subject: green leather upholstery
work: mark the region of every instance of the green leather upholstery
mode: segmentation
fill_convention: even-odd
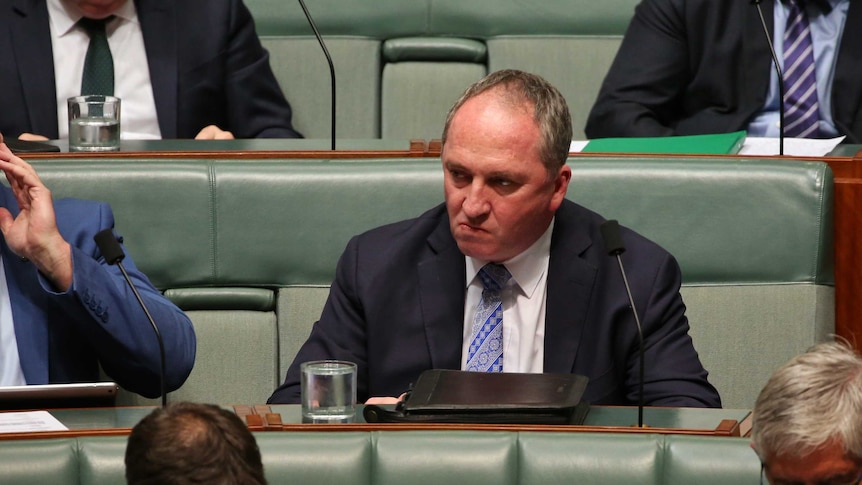
[[[439,137],[445,112],[460,92],[488,72],[504,68],[516,68],[540,74],[557,86],[568,100],[572,113],[575,138],[581,139],[587,115],[639,0],[554,0],[539,2],[512,0],[364,0],[360,1],[316,0],[307,5],[332,55],[338,79],[338,131],[343,138],[379,137],[401,139]],[[298,3],[275,0],[247,0],[265,48],[269,49],[274,72],[294,109],[294,125],[309,138],[329,137],[329,76],[324,57]],[[465,50],[463,45],[479,45]]]
[[[264,432],[255,434],[261,451],[267,479],[271,485],[339,484],[344,485],[417,485],[451,483],[478,485],[565,485],[575,483],[598,485],[733,485],[758,483],[760,465],[746,438],[663,435],[562,432],[385,431],[358,432]],[[0,441],[0,473],[4,484],[115,485],[125,484],[123,460],[126,436],[50,440]]]
[[[76,439],[58,439],[56,440],[10,441],[0,441],[0,476],[4,485],[61,484],[65,483],[78,484],[78,463],[75,451],[77,446]]]
[[[70,196],[109,201],[117,215],[117,229],[138,266],[193,319],[199,338],[198,361],[187,383],[168,398],[231,404],[263,403],[282,378],[323,307],[338,258],[350,237],[376,226],[416,216],[443,200],[442,173],[438,159],[352,160],[108,160],[67,159],[33,161],[56,197]],[[654,239],[677,257],[683,271],[683,291],[695,346],[728,408],[748,408],[773,369],[834,331],[832,228],[832,174],[826,164],[773,159],[717,158],[611,158],[580,156],[569,159],[574,176],[567,196]],[[125,403],[148,402],[131,396]]]

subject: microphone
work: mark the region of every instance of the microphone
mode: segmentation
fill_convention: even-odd
[[[327,60],[330,72],[331,82],[331,150],[336,151],[336,82],[334,66],[329,52],[317,28],[315,23],[306,6],[303,0],[299,0],[299,3],[317,40],[321,47]]]
[[[779,155],[784,156],[784,133],[785,123],[784,119],[785,113],[784,101],[785,95],[785,88],[783,78],[783,74],[773,45],[773,41],[769,33],[761,5],[761,0],[752,0],[751,4],[754,4],[758,12],[763,30],[773,61],[778,78],[779,100]]]
[[[600,229],[608,255],[616,257],[637,328],[639,341],[639,368],[638,427],[643,427],[644,391],[643,392],[644,380],[644,342],[641,324],[627,279],[621,258],[621,254],[625,253],[625,247],[622,241],[619,224],[617,220],[608,220],[601,224]]]
[[[139,293],[129,277],[122,262],[125,256],[124,252],[113,233],[112,229],[106,229],[101,231],[94,236],[94,240],[102,253],[106,261],[110,265],[117,265],[149,321],[154,331],[159,346],[160,354],[160,386],[162,407],[166,407],[166,389],[165,385],[166,379],[166,360],[163,340],[156,324]]]

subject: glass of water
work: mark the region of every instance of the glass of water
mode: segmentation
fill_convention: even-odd
[[[73,97],[68,99],[69,151],[115,151],[120,149],[120,99],[112,96],[95,95]]]
[[[351,362],[332,360],[306,362],[301,364],[301,394],[303,422],[322,423],[344,423],[353,422],[355,415],[355,405],[357,389],[357,381],[356,364]]]

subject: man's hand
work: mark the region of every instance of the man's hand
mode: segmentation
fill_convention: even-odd
[[[47,141],[50,139],[44,136],[28,133],[22,133],[18,138],[19,140],[28,141]]]
[[[18,256],[28,258],[45,277],[49,279],[58,290],[66,291],[72,283],[72,263],[71,248],[58,231],[50,190],[40,180],[33,167],[12,153],[2,140],[0,134],[0,169],[4,172],[20,208],[20,213],[14,218],[6,207],[0,207],[0,229],[9,248]]]
[[[383,404],[396,404],[404,399],[407,393],[402,393],[398,398],[392,397],[372,397],[367,400],[364,404],[374,404],[378,405]]]
[[[196,135],[195,140],[226,140],[235,139],[232,133],[228,131],[224,131],[215,125],[209,125],[204,128]]]

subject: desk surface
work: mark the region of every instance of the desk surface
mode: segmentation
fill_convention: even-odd
[[[557,425],[528,425],[426,424],[367,424],[362,417],[362,406],[358,406],[356,422],[349,424],[302,424],[300,405],[275,405],[271,406],[237,406],[249,409],[254,413],[260,413],[266,410],[278,415],[279,422],[275,425],[249,426],[254,431],[356,431],[436,429],[516,430],[614,432],[640,432],[670,434],[689,434],[727,436],[746,436],[750,428],[751,411],[742,409],[656,408],[645,408],[644,413],[644,422],[647,427],[639,429],[634,426],[637,421],[637,407],[593,406],[582,426]],[[50,410],[51,414],[67,427],[70,431],[38,433],[10,433],[0,434],[0,439],[24,439],[100,435],[127,435],[133,426],[154,409],[153,407],[118,407],[114,408],[97,408]]]
[[[60,147],[61,152],[31,152],[18,154],[26,159],[55,158],[85,158],[89,159],[167,156],[178,157],[193,157],[216,153],[221,157],[243,158],[252,154],[256,157],[266,156],[269,152],[281,158],[339,158],[439,156],[439,148],[434,152],[429,152],[429,144],[424,140],[360,139],[338,140],[337,151],[331,151],[331,142],[327,139],[250,139],[228,140],[201,140],[175,139],[173,140],[121,140],[119,151],[107,152],[68,152],[68,140],[51,140],[46,143]]]

